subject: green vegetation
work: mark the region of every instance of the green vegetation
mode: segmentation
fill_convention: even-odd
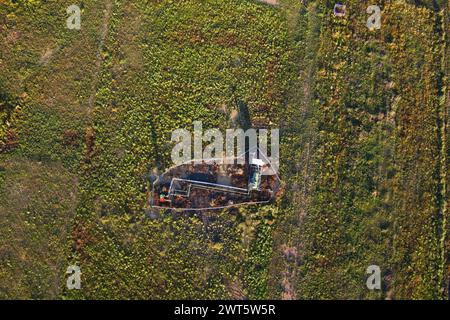
[[[318,140],[315,156],[315,181],[303,227],[301,247],[305,258],[299,278],[300,291],[306,298],[369,298],[377,296],[364,287],[365,268],[373,263],[382,267],[385,282],[384,296],[390,298],[443,298],[439,271],[442,229],[446,227],[440,208],[441,166],[440,140],[437,134],[442,128],[439,119],[440,51],[438,13],[399,2],[384,5],[383,16],[385,26],[379,31],[368,32],[363,23],[364,4],[349,2],[346,9],[356,13],[343,20],[327,13],[322,31],[315,78],[317,95],[314,119],[317,123]]]
[[[282,299],[386,299],[441,299],[448,295],[449,263],[448,197],[449,21],[450,5],[444,1],[381,1],[382,28],[370,32],[366,26],[368,1],[348,0],[346,17],[333,16],[334,1],[281,0],[280,6],[275,7],[249,0],[125,1],[121,0],[81,1],[82,27],[80,31],[65,29],[67,1],[0,1],[0,256],[0,298],[121,299]],[[217,127],[223,130],[233,126],[232,114],[247,107],[252,126],[281,128],[281,176],[287,188],[278,203],[267,206],[252,206],[229,210],[194,213],[153,212],[147,203],[151,171],[170,167],[171,133],[175,128],[192,129],[193,121],[202,120],[204,129]],[[371,291],[366,288],[366,267],[379,264],[383,273],[383,290]],[[65,269],[73,263],[82,268],[82,290],[66,290]]]

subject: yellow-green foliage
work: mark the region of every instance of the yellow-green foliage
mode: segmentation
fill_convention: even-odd
[[[367,3],[350,0],[347,4],[347,16],[343,18],[333,16],[331,3],[323,7],[324,17],[317,60],[316,83],[316,118],[318,134],[314,189],[304,223],[302,246],[305,258],[299,279],[299,292],[306,298],[368,298],[372,297],[421,298],[441,298],[441,280],[438,275],[442,259],[440,241],[443,224],[439,206],[440,190],[440,149],[438,111],[439,102],[440,42],[436,33],[437,13],[429,9],[400,2],[382,2],[382,30],[369,31],[365,25]],[[379,265],[383,271],[384,287],[380,295],[365,288],[366,267],[373,264]]]
[[[307,1],[281,0],[278,8],[250,0],[126,1],[122,0],[82,1],[81,31],[66,29],[66,9],[74,1],[0,1],[0,298],[136,299],[303,298],[442,298],[449,244],[445,214],[449,132],[444,130],[448,113],[448,48],[442,47],[449,27],[442,22],[444,1],[377,1],[382,8],[382,29],[370,31],[366,26],[368,1],[348,0],[346,17],[336,17],[333,12],[334,1]],[[246,105],[253,126],[281,128],[281,175],[286,187],[280,201],[269,206],[253,206],[221,212],[151,212],[148,203],[149,174],[156,166],[163,170],[171,165],[171,132],[177,128],[192,129],[192,121],[201,120],[205,129],[216,126],[224,130],[232,125],[231,112]],[[82,267],[82,291],[65,289],[65,270],[70,263]],[[367,266],[375,264],[382,268],[383,291],[369,291],[365,285]]]
[[[438,139],[438,115],[439,102],[438,89],[439,63],[440,59],[439,38],[435,33],[436,23],[434,13],[427,9],[421,9],[402,4],[395,4],[386,8],[388,18],[398,22],[388,26],[386,33],[392,35],[391,42],[386,45],[392,62],[392,79],[395,95],[392,108],[395,118],[395,175],[393,181],[393,204],[392,213],[395,218],[394,264],[396,296],[400,298],[439,298],[441,284],[437,276],[440,260],[440,236],[442,225],[439,204],[439,185],[440,147]]]

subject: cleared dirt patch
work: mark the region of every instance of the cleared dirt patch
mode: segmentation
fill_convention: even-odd
[[[277,5],[279,4],[278,0],[259,0],[257,1],[261,2],[271,5]]]

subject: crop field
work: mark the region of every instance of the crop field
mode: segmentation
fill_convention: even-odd
[[[73,30],[66,28],[67,9],[74,1],[0,0],[0,299],[448,299],[450,278],[448,117],[450,105],[450,4],[446,1],[380,0],[382,28],[371,30],[366,26],[370,1],[347,0],[345,17],[333,15],[334,1],[280,0],[274,5],[252,0],[83,0],[78,3],[81,10],[81,29]],[[220,210],[178,212],[152,209],[149,202],[153,173],[161,173],[171,167],[172,132],[179,127],[192,131],[195,121],[202,121],[203,128],[280,128],[280,174],[285,189],[281,197],[269,205],[252,205]],[[82,271],[81,290],[71,290],[65,285],[69,265],[79,265]],[[369,290],[366,284],[368,266],[380,266],[382,279],[381,290]]]

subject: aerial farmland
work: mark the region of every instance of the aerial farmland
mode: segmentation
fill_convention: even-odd
[[[22,1],[0,0],[0,299],[71,299],[194,300],[413,299],[448,300],[450,283],[449,168],[450,5],[448,1],[416,0],[343,1],[317,0],[136,0]]]

